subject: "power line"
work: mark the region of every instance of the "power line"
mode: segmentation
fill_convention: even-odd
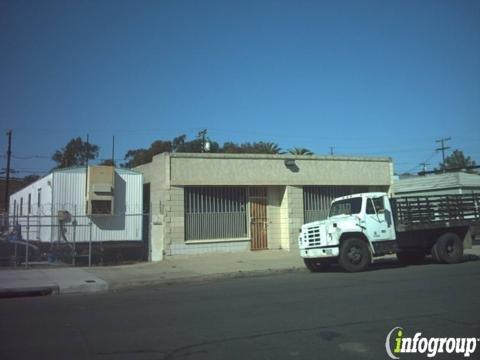
[[[436,151],[442,151],[442,167],[445,168],[445,150],[450,149],[450,147],[446,147],[445,144],[446,141],[450,141],[452,139],[449,137],[447,138],[442,138],[438,140],[436,140],[437,143],[441,143],[441,147],[437,148]]]
[[[413,172],[415,170],[424,163],[428,163],[436,154],[436,151],[434,151],[428,158],[423,161],[423,163],[418,164],[407,171],[405,172],[409,173]]]
[[[418,165],[422,166],[423,170],[423,172],[426,172],[426,169],[428,165],[430,165],[429,163],[423,162]]]
[[[22,160],[39,159],[51,159],[51,156],[37,155],[29,155],[25,156],[12,156],[13,159]]]

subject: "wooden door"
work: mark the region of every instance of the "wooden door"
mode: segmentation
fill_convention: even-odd
[[[268,248],[267,239],[267,203],[266,188],[262,187],[249,188],[250,213],[251,233],[251,250],[260,250]]]

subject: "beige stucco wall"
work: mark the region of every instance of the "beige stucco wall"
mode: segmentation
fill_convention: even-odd
[[[288,245],[288,250],[294,249],[298,249],[298,238],[299,230],[304,222],[303,192],[303,187],[299,186],[287,186],[286,193],[287,199],[286,197],[288,212],[288,217],[287,221],[288,225],[287,234],[287,239],[284,240]]]
[[[387,158],[331,157],[260,155],[245,154],[240,155],[226,154],[171,154],[171,183],[178,186],[227,185],[311,185],[319,184],[326,185],[391,185],[391,159]],[[288,159],[294,159],[297,168],[292,170],[286,167],[284,162]]]
[[[169,172],[170,166],[168,154],[163,154],[153,158],[153,162],[139,166],[135,170],[143,173],[144,183],[150,183],[150,194],[151,210],[150,228],[149,261],[162,261],[165,250],[166,235],[168,228],[168,212],[170,208],[170,194]]]
[[[268,222],[267,233],[268,249],[282,249],[282,227],[284,223],[284,219],[282,216],[282,202],[284,197],[285,191],[285,187],[277,186],[273,187],[267,187],[267,216]]]

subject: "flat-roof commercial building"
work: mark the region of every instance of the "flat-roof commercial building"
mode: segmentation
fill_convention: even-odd
[[[331,200],[336,197],[352,193],[371,191],[390,191],[393,175],[393,166],[390,158],[240,154],[213,154],[165,153],[155,156],[151,162],[135,168],[144,175],[144,197],[150,204],[151,222],[150,259],[154,261],[161,260],[164,255],[191,254],[210,252],[225,252],[270,249],[296,249],[299,229],[303,223],[326,218]]]

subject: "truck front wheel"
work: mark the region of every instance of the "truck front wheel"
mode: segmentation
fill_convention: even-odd
[[[304,258],[304,261],[306,268],[312,272],[327,271],[331,263],[328,260],[324,259],[320,261],[319,259],[311,258]]]
[[[434,245],[432,250],[432,254],[435,260],[441,262],[449,264],[457,263],[461,261],[463,257],[463,244],[458,235],[454,233],[445,233],[439,237]]]
[[[362,239],[358,238],[348,238],[342,242],[340,250],[339,263],[341,267],[345,270],[349,272],[356,272],[365,270],[371,262],[371,255],[367,245]]]

